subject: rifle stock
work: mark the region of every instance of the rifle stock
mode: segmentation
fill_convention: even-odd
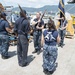
[[[47,10],[45,10],[40,19],[40,21],[41,21],[45,14]],[[38,23],[38,26],[40,26],[40,23]]]
[[[45,10],[40,19],[41,21],[44,16],[47,10]]]

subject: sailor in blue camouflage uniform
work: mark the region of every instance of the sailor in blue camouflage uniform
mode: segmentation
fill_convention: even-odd
[[[41,42],[42,30],[44,27],[44,21],[42,20],[40,20],[41,15],[40,12],[37,12],[36,17],[32,23],[34,31],[33,33],[34,41],[34,46],[35,50],[31,53],[35,53],[39,54],[41,49]]]
[[[13,31],[11,30],[8,22],[6,19],[6,15],[5,12],[1,12],[0,15],[0,50],[1,56],[3,59],[7,59],[11,56],[8,55],[9,44],[9,40],[8,31],[9,33]]]
[[[26,66],[27,66],[28,61],[27,61],[28,47],[28,34],[30,30],[30,27],[28,19],[24,16],[26,16],[26,11],[24,9],[23,12],[21,10],[20,14],[20,18],[16,21],[14,30],[17,34],[18,35],[17,44],[17,48],[18,60],[19,66],[23,67]]]
[[[68,23],[66,19],[64,18],[66,17],[62,17],[61,19],[60,17],[60,22],[61,22],[58,30],[61,40],[58,46],[63,47],[64,45],[64,38],[66,33],[66,29],[68,24],[66,23]]]
[[[44,73],[51,74],[55,71],[57,64],[56,66],[56,61],[58,54],[57,50],[58,50],[57,46],[56,46],[58,42],[59,44],[60,40],[58,33],[54,24],[54,21],[50,19],[48,22],[48,29],[44,30],[42,37],[43,43],[44,43],[43,48],[43,67]]]

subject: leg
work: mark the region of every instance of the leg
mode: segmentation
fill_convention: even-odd
[[[8,57],[8,53],[9,45],[9,39],[8,35],[3,35],[2,38],[2,47],[1,45],[2,50],[1,55],[4,57]]]
[[[41,50],[41,41],[42,33],[40,31],[38,35],[39,36],[38,39],[38,50]]]
[[[63,30],[62,37],[62,47],[64,43],[65,32],[67,31]]]
[[[17,49],[18,61],[19,65],[22,64],[22,49],[20,40],[20,36],[19,34],[17,41]]]
[[[59,44],[59,46],[62,46],[63,40],[63,31],[61,30],[59,30],[59,33],[61,40]]]
[[[36,32],[33,33],[34,41],[34,45],[35,51],[32,53],[36,53],[38,48],[38,33]]]
[[[42,33],[40,32],[39,31],[38,38],[38,50],[37,54],[40,54],[41,48],[41,37]]]
[[[2,50],[2,48],[1,50],[2,44],[2,37],[0,35],[0,55]]]
[[[28,41],[25,35],[21,35],[21,39],[22,51],[22,64],[24,67],[27,63],[27,59],[28,49]]]
[[[48,65],[48,71],[52,73],[56,70],[57,64],[56,66],[56,61],[58,53],[57,52],[57,48],[52,48],[54,47],[48,49],[52,49],[50,50],[49,51],[48,62],[47,67]]]
[[[48,47],[49,46],[45,45],[43,47],[43,68],[44,70],[48,70],[47,66],[48,60]]]

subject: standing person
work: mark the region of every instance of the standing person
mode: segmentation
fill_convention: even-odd
[[[8,53],[9,45],[9,40],[8,31],[9,33],[13,31],[11,30],[8,22],[6,19],[6,14],[3,12],[1,12],[0,15],[0,52],[3,59],[8,59],[9,57]]]
[[[59,29],[58,29],[61,40],[58,46],[64,47],[62,46],[64,46],[64,39],[66,31],[67,26],[68,24],[66,23],[68,23],[66,19],[64,18],[66,17],[63,17],[59,19],[61,23],[60,24]]]
[[[28,19],[24,16],[26,16],[26,11],[24,10],[20,12],[20,18],[15,22],[15,26],[14,31],[17,33],[18,37],[17,41],[18,41],[17,45],[17,49],[18,59],[19,66],[23,66],[21,67],[27,66],[27,62],[28,64],[27,60],[28,46],[28,34],[30,30],[29,23]]]
[[[41,15],[40,12],[37,12],[36,17],[32,23],[32,24],[34,27],[33,26],[34,31],[33,32],[34,42],[34,46],[35,50],[31,53],[35,53],[39,54],[41,49],[41,42],[42,30],[44,27],[44,21],[42,20],[40,20]]]
[[[59,44],[60,40],[58,33],[54,24],[54,23],[55,22],[50,19],[48,22],[48,29],[44,30],[42,37],[42,40],[44,44],[43,47],[43,67],[44,73],[48,73],[51,74],[55,71],[57,64],[56,66],[56,61],[58,54],[57,50],[58,50],[57,46],[56,46],[58,42]]]

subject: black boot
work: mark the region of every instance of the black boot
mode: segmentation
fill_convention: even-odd
[[[43,69],[43,71],[46,75],[48,72],[48,70],[47,69]]]
[[[37,50],[34,50],[32,53],[35,54],[33,53],[37,53]]]
[[[6,59],[10,58],[10,56],[2,56],[2,59]]]

